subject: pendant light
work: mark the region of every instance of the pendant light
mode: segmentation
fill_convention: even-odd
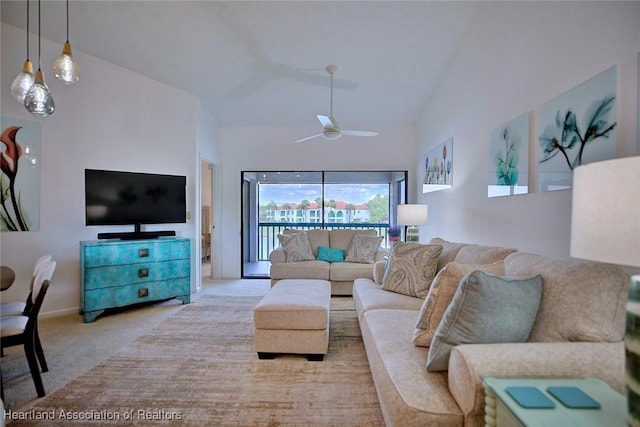
[[[72,56],[72,51],[69,39],[69,1],[67,0],[66,3],[66,40],[61,55],[54,61],[53,68],[53,72],[56,78],[67,84],[75,84],[79,79],[79,68],[77,63]]]
[[[41,0],[38,0],[38,70],[35,75],[34,83],[25,95],[24,104],[28,111],[36,115],[47,116],[53,113],[55,109],[55,104],[52,96],[44,80],[44,74],[41,69]]]
[[[29,58],[29,0],[27,0],[27,24],[26,28],[27,42],[27,57],[25,63],[24,61],[22,72],[16,76],[11,86],[11,95],[19,102],[23,104],[26,93],[30,89],[34,82],[33,71],[33,66]]]

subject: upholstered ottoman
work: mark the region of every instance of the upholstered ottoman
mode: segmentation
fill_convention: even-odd
[[[292,354],[305,354],[309,360],[322,361],[328,349],[329,333],[329,319],[331,292],[331,283],[325,280],[287,279],[276,283],[256,307],[254,311],[255,343],[255,349],[260,359],[272,359],[277,354],[287,353]]]

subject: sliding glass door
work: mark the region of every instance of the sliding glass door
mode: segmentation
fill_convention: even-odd
[[[269,254],[278,244],[277,235],[287,228],[301,229],[324,228],[337,228],[376,229],[379,235],[386,236],[389,226],[396,224],[396,206],[406,201],[407,171],[244,171],[241,178],[242,198],[242,278],[268,277],[269,267]]]

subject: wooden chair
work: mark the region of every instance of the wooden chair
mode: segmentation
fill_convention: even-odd
[[[27,315],[31,305],[31,299],[34,281],[37,274],[44,264],[52,259],[51,255],[43,255],[36,260],[33,271],[29,288],[29,294],[24,302],[22,301],[18,301],[4,302],[0,303],[0,316],[6,316]]]
[[[24,346],[25,354],[37,393],[38,397],[44,397],[46,393],[42,381],[38,361],[42,364],[44,357],[43,351],[41,346],[36,344],[36,339],[38,316],[45,296],[50,284],[50,280],[57,264],[53,261],[48,261],[34,279],[34,285],[32,293],[32,305],[27,316],[23,315],[18,316],[0,317],[1,334],[0,335],[0,346],[3,350],[7,347],[20,345]]]
[[[34,268],[31,281],[29,294],[25,302],[16,301],[10,302],[0,303],[0,314],[2,317],[21,316],[28,316],[33,304],[33,288],[36,275],[45,267],[49,265],[49,261],[51,261],[51,255],[43,255],[37,259]],[[35,337],[35,344],[42,372],[48,372],[48,367],[44,353],[36,324]],[[46,279],[50,281],[53,274],[52,270],[51,276]],[[1,350],[0,355],[4,356],[4,350]],[[54,264],[54,271],[55,269],[55,262]]]

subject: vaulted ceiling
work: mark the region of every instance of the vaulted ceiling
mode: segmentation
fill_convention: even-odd
[[[481,4],[476,2],[437,1],[79,1],[71,0],[69,4],[70,40],[75,52],[85,53],[192,93],[197,96],[220,124],[227,126],[318,126],[316,114],[329,115],[329,77],[325,70],[326,65],[335,64],[334,115],[344,128],[353,128],[406,125],[416,121],[433,91],[437,88]],[[45,38],[63,43],[65,39],[65,1],[42,1],[42,33]],[[19,28],[26,28],[26,1],[10,1],[2,0],[1,20]],[[35,36],[37,29],[37,1],[31,1],[31,31]]]

